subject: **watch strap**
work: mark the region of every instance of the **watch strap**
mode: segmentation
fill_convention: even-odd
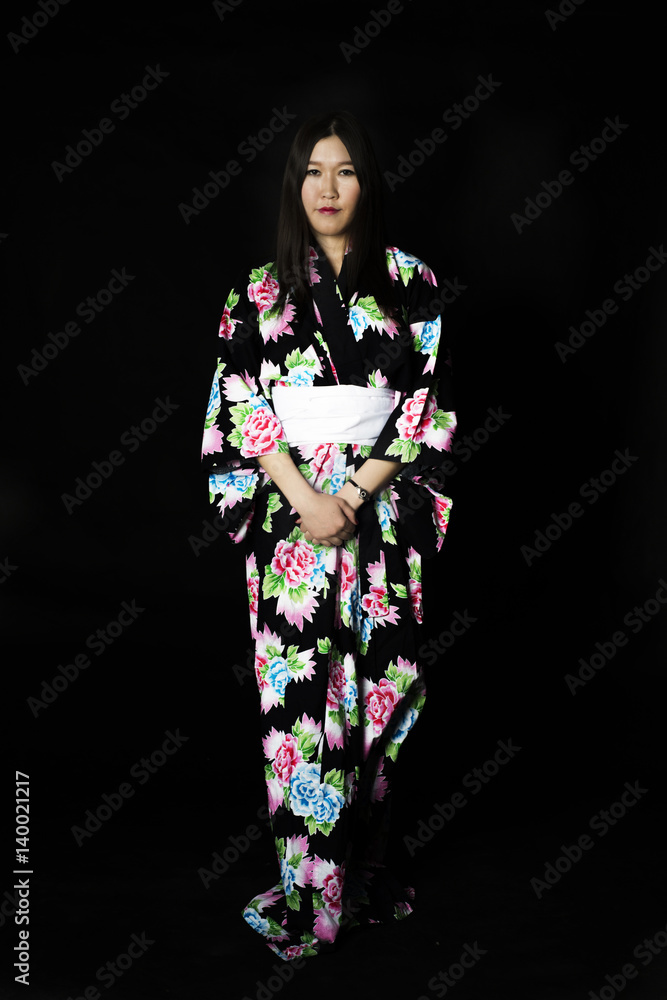
[[[372,499],[372,493],[357,484],[351,477],[348,481],[357,491],[358,495],[362,501],[366,502]]]

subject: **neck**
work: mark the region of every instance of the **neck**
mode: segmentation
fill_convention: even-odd
[[[318,241],[336,277],[337,277],[341,270],[348,242],[347,236],[329,239],[320,237]]]

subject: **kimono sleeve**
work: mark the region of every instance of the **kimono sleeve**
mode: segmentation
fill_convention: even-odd
[[[371,452],[371,458],[399,461],[423,470],[434,469],[442,465],[445,452],[450,451],[456,420],[452,393],[451,362],[448,349],[441,342],[441,315],[442,303],[437,294],[437,283],[432,271],[420,260],[393,249],[393,253],[388,255],[393,281],[403,283],[405,290],[404,318],[409,332],[409,340],[405,345],[405,362],[401,376],[402,397],[388,419]]]
[[[265,455],[289,450],[282,425],[265,395],[260,379],[263,343],[260,328],[261,313],[270,309],[273,277],[268,269],[259,269],[243,282],[241,291],[232,288],[226,301],[219,327],[219,355],[213,377],[202,442],[202,465],[208,476],[210,501],[215,504],[223,517],[224,529],[236,543],[242,541],[251,525],[257,492],[270,480],[256,459]],[[257,284],[264,286],[263,298],[257,294]]]
[[[410,334],[405,346],[405,360],[401,381],[401,398],[390,415],[371,452],[371,458],[404,462],[407,466],[395,482],[404,530],[414,548],[427,558],[442,548],[453,500],[443,494],[444,477],[442,470],[446,452],[451,451],[456,422],[453,393],[450,350],[442,338],[441,311],[444,305],[437,292],[437,283],[433,273],[422,261],[393,248],[387,255],[393,281],[402,283],[404,291],[404,319]]]

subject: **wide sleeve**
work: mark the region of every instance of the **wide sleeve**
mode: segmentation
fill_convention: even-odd
[[[402,253],[394,248],[388,256],[393,282],[403,284],[403,329],[409,330],[409,337],[404,333],[402,363],[398,376],[401,398],[390,415],[371,452],[371,458],[399,461],[417,465],[423,470],[442,466],[444,453],[451,450],[451,442],[456,425],[451,376],[451,360],[448,349],[441,341],[442,322],[440,314],[443,304],[438,296],[436,279],[432,271],[420,260]]]
[[[439,296],[435,274],[420,260],[391,247],[388,253],[389,270],[402,302],[403,322],[402,365],[397,374],[396,386],[402,393],[371,451],[371,458],[406,462],[400,481],[404,512],[419,540],[419,548],[425,555],[440,549],[447,527],[452,501],[442,491],[444,484],[443,465],[451,449],[456,423],[450,349],[443,336],[441,312],[445,304]],[[419,510],[430,511],[430,517],[419,516]],[[415,531],[420,521],[423,529]]]
[[[270,479],[257,460],[261,456],[289,450],[282,425],[275,413],[260,381],[263,359],[263,346],[262,325],[277,295],[277,283],[271,271],[271,265],[254,271],[231,290],[226,301],[218,332],[219,354],[212,382],[202,442],[202,466],[208,477],[210,499],[217,507],[223,519],[224,529],[235,542],[241,542],[246,535],[252,521],[255,496]]]

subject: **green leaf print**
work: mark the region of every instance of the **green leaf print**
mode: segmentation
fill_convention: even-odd
[[[390,662],[385,672],[386,678],[391,681],[396,682],[398,681],[400,674],[397,667],[395,666],[393,662]]]
[[[447,411],[437,409],[432,417],[433,425],[436,429],[445,429],[450,427],[452,422],[451,417]]]
[[[275,844],[279,859],[283,859],[285,856],[285,842],[284,838],[275,838]]]
[[[324,836],[328,836],[333,829],[335,824],[327,822],[319,823],[319,825],[313,816],[306,818],[305,822],[309,832],[312,835],[320,831]]]
[[[374,324],[383,325],[384,317],[373,296],[366,296],[357,300],[356,305],[357,307],[361,308]]]
[[[303,355],[298,348],[288,354],[285,360],[285,364],[288,369],[305,366],[309,368],[314,368],[316,363],[315,359],[309,358]]]
[[[270,533],[272,529],[272,516],[277,510],[281,509],[282,505],[279,494],[275,492],[268,494],[267,514],[262,526],[264,530]]]
[[[269,936],[282,937],[283,933],[283,928],[270,916],[266,918],[268,923],[269,929]]]
[[[303,858],[303,852],[299,852],[288,859],[288,864],[297,870]],[[284,854],[280,856],[284,858]]]
[[[273,262],[269,262],[263,267],[253,269],[250,274],[250,283],[252,284],[263,281],[264,279],[265,272],[268,272],[273,278],[274,276],[275,266]]]
[[[391,583],[391,587],[395,592],[398,597],[403,599],[407,599],[407,590],[404,584],[397,584]]]
[[[241,450],[245,441],[241,432],[237,427],[228,434],[227,439],[232,445],[235,449]]]
[[[343,708],[333,710],[328,710],[328,717],[334,721],[337,725],[343,728],[345,724],[345,712]]]
[[[408,286],[407,285],[412,277],[414,272],[415,267],[414,265],[409,267],[403,266],[399,266],[399,271],[403,281],[404,285]]]
[[[238,304],[240,298],[238,292],[237,294],[233,288],[228,297],[226,302],[226,306],[229,310],[231,312],[234,307]]]
[[[325,655],[328,654],[329,650],[331,646],[331,640],[328,636],[324,639],[317,639],[317,648],[318,652]]]
[[[315,751],[317,743],[314,737],[306,733],[300,733],[297,742],[298,748],[302,754],[304,759],[310,758]]]
[[[242,403],[237,404],[230,408],[230,415],[235,425],[243,425],[247,416],[253,412],[253,407],[248,403]]]
[[[281,594],[283,590],[283,577],[275,574],[268,565],[262,587],[264,599],[273,596],[277,596]]]
[[[287,906],[291,909],[299,911],[301,903],[301,897],[298,890],[294,889],[290,894],[285,896]]]
[[[388,447],[386,453],[387,456],[399,456],[401,461],[408,464],[416,459],[420,452],[420,445],[412,441],[406,441],[396,438]]]
[[[410,687],[412,683],[413,679],[411,675],[405,672],[401,672],[396,682],[398,691],[401,694],[405,694]]]
[[[333,786],[340,794],[345,795],[345,785],[344,774],[342,770],[333,770],[326,773],[324,777],[324,782]]]

